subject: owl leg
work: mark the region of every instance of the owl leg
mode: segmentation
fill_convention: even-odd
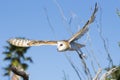
[[[81,59],[86,59],[87,58],[85,54],[80,50],[82,49],[77,49],[76,51]]]
[[[85,74],[87,75],[88,79],[92,80],[92,76],[91,75],[88,67],[87,66],[86,61],[85,63],[85,58],[83,52],[79,49],[80,50],[76,50],[76,51],[80,58],[83,65]]]

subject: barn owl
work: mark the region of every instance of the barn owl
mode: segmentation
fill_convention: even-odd
[[[83,29],[81,29],[70,38],[71,39],[66,40],[52,41],[37,40],[31,40],[27,39],[15,38],[9,39],[8,42],[13,45],[20,47],[27,47],[34,46],[49,45],[53,45],[57,46],[57,50],[60,52],[64,51],[75,50],[79,49],[85,46],[85,45],[77,43],[76,40],[77,40],[83,36],[88,30],[89,28],[89,24],[90,24],[94,21],[95,17],[95,13],[96,13],[98,9],[97,4],[96,4],[93,12],[91,17],[90,18],[85,24],[82,28]]]

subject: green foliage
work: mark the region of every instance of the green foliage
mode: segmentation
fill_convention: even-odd
[[[2,53],[5,55],[5,59],[4,57],[3,61],[8,61],[8,66],[7,66],[3,68],[5,71],[4,76],[9,76],[10,74],[10,67],[13,66],[22,66],[22,67],[25,71],[28,67],[28,64],[25,62],[29,61],[31,64],[33,62],[31,58],[32,57],[26,57],[25,55],[27,51],[29,48],[30,47],[17,47],[12,45],[8,43],[10,45],[8,46],[3,47],[5,48],[5,52]]]
[[[120,65],[117,69],[117,71],[116,71],[109,76],[106,80],[112,80],[110,79],[120,80]],[[106,68],[106,69],[108,72],[111,68]],[[113,68],[117,66],[113,66],[112,68]]]
[[[118,9],[117,8],[116,12],[119,17],[120,17],[120,10]]]
[[[118,42],[119,48],[120,46],[120,42]]]

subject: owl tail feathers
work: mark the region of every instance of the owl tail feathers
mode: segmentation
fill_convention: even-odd
[[[76,42],[73,42],[72,46],[73,45],[70,50],[71,51],[78,50],[83,47],[85,47],[85,45],[84,44],[80,44]]]
[[[76,47],[77,45],[77,48],[81,48],[86,46],[84,44],[80,44],[75,42],[76,43],[74,43]]]

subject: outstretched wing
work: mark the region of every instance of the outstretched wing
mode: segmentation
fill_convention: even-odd
[[[69,43],[70,42],[74,41],[80,38],[88,31],[89,25],[90,24],[94,21],[95,17],[95,14],[97,11],[98,10],[97,3],[95,5],[94,12],[93,12],[91,17],[90,18],[83,27],[82,29],[81,29],[69,39]]]
[[[12,38],[14,39],[9,39],[8,42],[13,45],[15,46],[22,47],[26,47],[35,46],[48,45],[57,45],[57,41],[48,41],[36,40],[32,40],[19,38]]]

